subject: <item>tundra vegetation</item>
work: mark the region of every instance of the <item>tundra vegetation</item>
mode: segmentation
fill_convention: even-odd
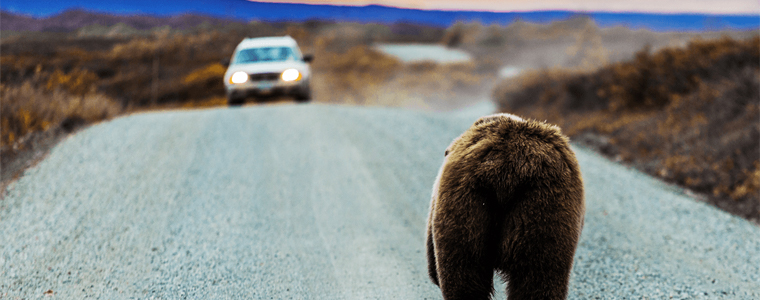
[[[647,48],[638,51],[631,60],[610,64],[594,70],[576,70],[557,68],[531,71],[513,79],[502,82],[494,89],[494,98],[500,110],[506,111],[557,124],[574,140],[584,142],[609,156],[638,168],[648,173],[705,195],[707,201],[722,209],[756,222],[760,221],[760,37],[739,40],[726,37],[715,40],[694,40],[685,47],[667,48],[654,52]]]
[[[412,24],[369,24],[323,21],[291,22],[204,22],[193,26],[133,28],[126,24],[85,26],[75,30],[52,32],[2,32],[0,51],[0,153],[3,183],[20,173],[9,166],[30,156],[19,155],[36,149],[41,137],[60,136],[78,127],[135,112],[162,109],[186,109],[226,105],[222,81],[225,68],[221,63],[244,37],[289,35],[297,40],[303,52],[314,54],[312,87],[313,102],[449,110],[490,97],[491,91],[499,109],[557,124],[575,140],[592,145],[604,153],[663,178],[707,195],[708,201],[732,213],[755,220],[760,216],[760,162],[758,150],[758,32],[656,33],[619,27],[601,29],[591,20],[583,17],[542,25],[516,21],[507,26],[458,23],[446,29]],[[377,43],[435,43],[469,52],[474,58],[472,62],[448,64],[429,62],[405,63],[372,48]],[[512,66],[523,71],[519,77],[497,79],[501,66]]]

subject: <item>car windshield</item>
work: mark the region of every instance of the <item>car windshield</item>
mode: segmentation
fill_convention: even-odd
[[[248,63],[263,62],[273,62],[291,60],[295,60],[296,58],[292,49],[288,47],[263,47],[261,48],[250,48],[239,51],[234,62],[236,64]]]

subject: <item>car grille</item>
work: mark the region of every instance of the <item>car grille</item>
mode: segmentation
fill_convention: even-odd
[[[253,74],[250,74],[249,77],[251,81],[275,81],[279,79],[280,75],[280,73],[257,73]]]

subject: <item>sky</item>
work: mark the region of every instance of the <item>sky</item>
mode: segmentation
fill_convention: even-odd
[[[425,10],[514,12],[537,11],[614,12],[664,13],[666,14],[681,13],[758,16],[760,19],[760,0],[589,0],[419,0],[276,0],[248,1],[253,2],[322,4],[350,6],[381,5]],[[149,13],[168,14],[185,9],[192,11],[210,11],[222,9],[223,6],[239,6],[230,2],[246,3],[244,0],[225,0],[221,1],[207,0],[59,0],[2,0],[0,4],[0,8],[38,17],[42,17],[58,13],[68,8],[80,7],[117,13]]]
[[[577,0],[573,1],[561,0],[370,0],[275,0],[265,2],[327,4],[342,5],[365,5],[376,4],[407,8],[430,10],[470,10],[503,12],[549,10],[624,12],[676,13],[727,14],[760,14],[760,1],[756,0],[632,0],[622,1],[600,0]]]

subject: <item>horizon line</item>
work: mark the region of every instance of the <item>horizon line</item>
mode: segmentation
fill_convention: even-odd
[[[590,10],[552,9],[520,10],[504,11],[481,10],[429,9],[402,7],[384,4],[367,4],[353,5],[289,2],[261,1],[245,0],[251,2],[291,5],[298,5],[364,8],[367,7],[379,7],[404,10],[409,10],[425,12],[452,12],[505,14],[518,13],[564,13],[581,15],[600,14],[619,14],[624,15],[628,14],[687,16],[730,16],[747,17],[757,15],[760,20],[760,14],[750,13],[745,14],[737,13],[716,13],[694,12],[668,12],[646,11],[624,11]],[[144,12],[138,11],[113,11],[89,8],[80,6],[72,6],[52,13],[44,14],[36,14],[0,7],[0,11],[40,19],[52,17],[70,11],[81,11],[123,16],[133,16],[138,15],[164,17],[176,16],[186,14],[191,14],[215,16],[231,19],[240,19],[236,18],[223,17],[217,14],[210,12],[191,10],[178,11],[167,13]]]

